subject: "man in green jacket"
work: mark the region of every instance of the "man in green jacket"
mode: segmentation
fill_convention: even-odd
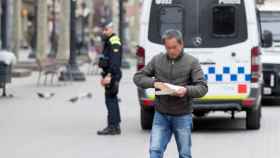
[[[134,81],[137,86],[145,89],[150,88],[154,88],[157,90],[161,90],[166,87],[165,83],[181,86],[177,91],[170,95],[164,95],[156,96],[155,114],[153,124],[151,135],[150,154],[150,158],[162,158],[165,150],[171,138],[174,133],[180,158],[191,158],[191,141],[192,119],[192,98],[196,98],[203,97],[208,91],[207,83],[204,78],[204,75],[198,60],[192,56],[183,52],[184,45],[182,33],[176,30],[169,30],[164,33],[162,39],[166,49],[167,53],[160,54],[154,57],[147,65],[144,69],[136,73],[134,77]]]

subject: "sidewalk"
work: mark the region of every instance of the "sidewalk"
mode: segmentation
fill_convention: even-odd
[[[79,157],[98,157],[99,152],[98,148],[112,141],[112,138],[107,138],[97,136],[96,131],[106,126],[106,110],[104,98],[104,90],[100,83],[100,76],[87,76],[86,82],[74,82],[65,86],[36,86],[38,72],[34,72],[30,77],[13,79],[12,84],[7,85],[7,93],[15,96],[12,98],[0,98],[0,156],[7,158],[57,158],[66,157],[70,158]],[[113,138],[117,141],[126,144],[128,137],[136,138],[137,133],[132,131],[139,131],[139,127],[134,125],[138,122],[136,115],[139,109],[138,107],[136,91],[133,87],[132,79],[135,69],[123,70],[123,78],[121,82],[120,93],[122,114],[123,118],[123,136]],[[94,98],[82,100],[74,104],[67,101],[69,99],[82,93],[86,93],[91,91]],[[48,100],[37,98],[37,92],[54,92],[55,96]],[[85,72],[88,66],[84,66],[80,69]]]

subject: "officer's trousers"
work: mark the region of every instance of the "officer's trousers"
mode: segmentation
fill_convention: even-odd
[[[119,105],[118,100],[118,91],[119,85],[117,81],[116,83],[112,83],[110,87],[106,88],[105,89],[105,101],[108,113],[108,117],[107,115],[108,121],[108,126],[111,127],[119,127],[119,125],[121,121]]]

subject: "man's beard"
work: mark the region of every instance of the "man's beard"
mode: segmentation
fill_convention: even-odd
[[[171,59],[177,59],[180,55],[180,53],[176,55],[174,55],[167,53],[168,57]]]

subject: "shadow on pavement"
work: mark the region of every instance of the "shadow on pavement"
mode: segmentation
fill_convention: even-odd
[[[280,109],[280,99],[263,99],[262,102],[262,104],[264,107],[271,106],[279,107]]]
[[[231,118],[223,117],[207,117],[203,118],[194,118],[194,130],[193,130],[195,133],[208,132],[222,133],[227,132],[231,133],[234,132],[245,132],[247,131],[245,127],[245,118],[235,118],[233,121]]]

